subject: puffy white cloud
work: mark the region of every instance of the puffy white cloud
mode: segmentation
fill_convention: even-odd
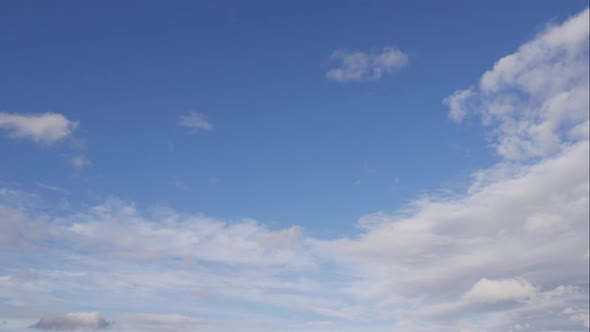
[[[473,93],[471,90],[459,90],[454,93],[443,100],[443,103],[449,106],[450,109],[449,116],[453,121],[459,122],[463,120],[465,116],[470,112],[469,108],[465,105]]]
[[[340,82],[371,80],[378,80],[385,74],[393,72],[401,68],[407,64],[408,60],[408,56],[396,47],[385,47],[381,52],[375,53],[368,53],[360,51],[352,51],[338,50],[334,51],[330,58],[334,62],[338,62],[339,66],[329,70],[326,74],[326,78],[332,80]]]
[[[491,280],[482,277],[464,296],[464,299],[470,302],[481,303],[494,303],[508,301],[517,301],[531,299],[537,294],[537,289],[529,282],[523,279],[513,279]]]
[[[52,144],[71,136],[72,132],[78,125],[78,123],[67,119],[64,115],[56,113],[28,114],[17,114],[0,112],[0,128],[7,130],[10,137],[20,139],[30,139],[37,143],[46,144]]]
[[[480,116],[484,124],[493,126],[494,140],[493,144],[501,155],[507,158],[516,160],[547,156],[558,152],[563,143],[588,137],[589,79],[589,23],[589,10],[587,9],[560,25],[551,26],[533,40],[523,45],[514,53],[504,57],[482,76],[478,86],[465,90],[460,90],[443,100],[450,108],[449,116],[454,120],[459,121],[469,114],[476,114]]]
[[[185,115],[180,116],[178,120],[178,125],[184,127],[189,128],[193,132],[201,131],[203,130],[208,131],[213,129],[213,126],[207,119],[204,115],[196,112],[192,112]]]

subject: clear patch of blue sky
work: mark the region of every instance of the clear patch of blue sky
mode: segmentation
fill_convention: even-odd
[[[452,124],[441,99],[475,81],[496,61],[536,34],[550,18],[562,20],[588,5],[588,1],[331,1],[257,2],[229,1],[99,1],[3,1],[0,5],[0,111],[16,113],[58,112],[81,124],[74,135],[87,143],[83,152],[92,162],[92,166],[75,172],[65,160],[79,152],[68,146],[40,147],[29,142],[1,138],[0,183],[55,196],[55,201],[77,205],[94,204],[110,194],[145,206],[166,205],[187,212],[199,211],[220,218],[253,218],[273,226],[298,224],[317,236],[347,233],[358,217],[380,210],[392,211],[425,191],[460,184],[471,171],[490,164],[497,158],[486,146],[483,130],[477,123]],[[409,55],[409,65],[377,81],[341,83],[325,80],[330,54],[337,49],[376,51],[393,44]],[[193,111],[206,115],[215,129],[194,134],[176,124],[179,116]],[[60,187],[67,193],[43,189],[39,183]]]

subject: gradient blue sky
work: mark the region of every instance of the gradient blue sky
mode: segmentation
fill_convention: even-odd
[[[224,218],[250,217],[270,223],[303,225],[312,232],[341,233],[363,215],[378,210],[393,210],[424,192],[448,183],[460,183],[465,175],[494,161],[479,125],[458,126],[449,121],[441,100],[458,88],[468,86],[496,60],[539,32],[549,20],[560,20],[584,8],[586,1],[488,2],[345,2],[207,2],[177,1],[165,5],[160,2],[67,2],[7,1],[2,4],[0,27],[3,36],[0,48],[0,109],[5,112],[25,113],[58,112],[80,123],[75,135],[86,142],[85,154],[93,164],[75,174],[64,162],[64,155],[75,154],[66,147],[40,148],[28,142],[0,141],[4,154],[0,182],[36,192],[40,183],[68,190],[70,204],[81,205],[114,194],[144,205],[163,204],[185,211],[198,211]],[[338,84],[323,77],[331,67],[329,57],[335,49],[378,51],[392,44],[409,55],[408,66],[376,82]],[[191,135],[177,126],[177,117],[190,112],[202,113],[214,125],[214,130]],[[185,183],[180,191],[171,182]]]
[[[383,271],[362,270],[363,262],[342,262],[324,257],[347,255],[355,250],[333,248],[347,241],[361,241],[381,225],[398,221],[401,213],[419,217],[424,197],[468,200],[474,189],[501,183],[512,176],[529,174],[529,168],[549,161],[585,139],[559,140],[557,149],[516,159],[501,149],[507,122],[499,118],[491,125],[475,116],[458,123],[449,112],[455,106],[442,100],[463,89],[477,89],[478,81],[498,60],[586,9],[589,1],[290,1],[169,1],[0,1],[0,115],[17,117],[53,113],[62,115],[75,128],[57,141],[15,135],[16,120],[0,119],[0,186],[5,204],[36,220],[49,219],[58,224],[91,224],[97,220],[118,220],[119,225],[138,218],[157,228],[162,216],[210,218],[230,226],[255,219],[255,232],[268,232],[303,238],[305,255],[310,255],[311,272],[297,265],[297,275],[321,284],[337,273],[339,282],[385,279]],[[195,317],[224,321],[223,309],[262,306],[256,315],[272,312],[274,328],[299,321],[300,317],[273,301],[224,302],[231,294],[211,299],[214,313],[198,312]],[[116,294],[96,304],[80,305],[80,299],[61,288],[69,284],[62,280],[54,290],[62,311],[139,312],[156,313],[159,309],[130,303],[116,308]],[[382,74],[370,76],[379,65],[369,64],[359,79],[333,79],[329,71],[343,67],[341,60],[356,53],[374,60],[395,49],[405,60],[380,67]],[[42,259],[8,238],[14,223],[7,211],[0,219],[8,233],[0,275],[30,269]],[[105,244],[88,247],[67,240],[41,237],[30,241],[57,250],[69,250],[90,260]],[[508,280],[543,291],[546,285],[561,286],[557,280],[541,282],[519,270],[513,274],[489,273],[473,280]],[[363,332],[373,322],[383,329],[406,318],[384,314],[375,320],[359,314],[360,319],[344,324]],[[98,271],[94,263],[73,264],[62,251],[45,261],[52,269]],[[226,264],[244,274],[229,257],[210,254],[199,273],[217,273]],[[34,292],[25,300],[7,291],[0,296],[6,318],[15,302],[27,307]],[[405,310],[428,297],[425,293],[400,294],[410,301],[394,305]],[[555,94],[526,91],[516,97],[541,103]],[[349,291],[334,296],[355,307]],[[464,321],[474,325],[483,316],[469,313]],[[272,276],[280,279],[285,272],[272,263]],[[198,127],[182,125],[185,118],[202,121]],[[582,115],[562,126],[585,123]],[[135,263],[123,262],[119,271],[129,271]],[[585,298],[589,288],[575,280]],[[49,310],[38,306],[52,301],[39,300],[35,312]],[[481,97],[467,108],[488,103]],[[104,207],[114,215],[106,218],[98,207]],[[127,205],[144,212],[122,212]],[[358,222],[369,219],[367,227],[359,229]],[[185,306],[177,314],[193,315]],[[569,59],[543,60],[571,64]],[[114,227],[108,232],[134,232]],[[183,250],[170,259],[183,260]],[[439,329],[458,327],[449,322]],[[320,324],[324,329],[341,323]],[[178,289],[166,289],[171,297]],[[141,267],[156,272],[157,267]],[[587,274],[577,271],[576,278]]]

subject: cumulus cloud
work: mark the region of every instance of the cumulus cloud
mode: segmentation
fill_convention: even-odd
[[[67,119],[64,115],[56,113],[28,114],[17,114],[0,112],[0,128],[8,131],[9,137],[20,139],[32,139],[35,143],[46,144],[52,144],[71,136],[72,132],[78,125],[78,123]]]
[[[398,70],[406,65],[408,61],[408,56],[396,47],[386,47],[380,52],[374,53],[369,53],[361,51],[354,51],[338,50],[334,51],[330,58],[334,62],[338,63],[338,66],[329,70],[326,74],[326,79],[342,82],[372,80],[378,80],[384,75]]]
[[[529,281],[522,279],[513,279],[491,280],[486,278],[482,278],[464,295],[464,299],[470,302],[483,303],[494,303],[508,301],[517,301],[531,299],[536,295],[537,290]]]
[[[467,298],[483,298],[484,289],[510,287],[532,291],[528,284],[514,281],[485,281],[486,276],[498,276],[502,279],[509,279],[516,275],[524,275],[531,282],[549,287],[565,283],[583,284],[588,276],[588,267],[582,257],[588,246],[588,142],[581,142],[559,156],[532,166],[525,166],[514,176],[495,181],[470,194],[456,198],[423,198],[398,215],[377,214],[372,221],[362,220],[366,231],[355,238],[315,242],[315,249],[346,266],[348,272],[359,277],[346,288],[356,298],[395,303],[397,297],[418,298],[428,295],[433,302],[442,301],[455,292],[453,302],[463,293],[473,287]],[[528,232],[526,220],[532,215],[536,218],[544,214],[551,216],[558,214],[562,216],[561,225],[552,233]]]
[[[185,115],[180,116],[178,120],[178,125],[184,127],[188,128],[192,132],[205,131],[209,131],[213,129],[213,126],[207,119],[204,115],[196,112],[192,112]]]
[[[84,329],[88,329],[97,330],[106,328],[109,324],[98,312],[73,312],[71,313],[57,314],[47,315],[41,318],[37,323],[32,326],[32,328],[47,330],[74,331]]]
[[[490,71],[485,72],[476,86],[465,90],[460,90],[443,100],[450,108],[449,118],[460,122],[464,117],[474,114],[479,116],[485,125],[493,126],[494,146],[501,155],[509,159],[520,160],[532,157],[543,157],[556,153],[564,143],[588,137],[589,79],[588,47],[589,49],[589,10],[587,9],[562,24],[550,27],[534,39],[523,45],[514,53],[501,58]]]
[[[521,331],[581,329],[561,311],[567,307],[583,303],[581,311],[588,309],[588,266],[583,257],[588,249],[589,172],[588,116],[588,9],[560,25],[552,26],[517,51],[501,60],[484,77],[478,87],[459,91],[445,99],[452,119],[459,120],[472,114],[478,114],[492,130],[491,142],[505,159],[489,169],[479,170],[475,181],[466,193],[449,196],[425,196],[393,215],[378,213],[362,218],[359,222],[364,231],[356,237],[314,242],[315,250],[339,263],[345,275],[357,277],[343,289],[358,300],[380,303],[380,310],[390,311],[390,316],[406,322],[404,330],[419,330],[426,325],[427,331],[466,330],[508,331],[517,325]],[[475,326],[464,326],[459,322],[474,316],[487,317]],[[413,309],[408,311],[398,309],[410,303]],[[514,159],[527,159],[528,163],[514,163]]]

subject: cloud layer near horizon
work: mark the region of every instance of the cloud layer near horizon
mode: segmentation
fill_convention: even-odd
[[[198,214],[185,214],[166,208],[143,209],[114,197],[86,210],[55,216],[13,199],[0,202],[0,244],[8,270],[0,279],[0,309],[25,312],[31,308],[69,309],[90,306],[101,311],[139,313],[120,316],[138,330],[172,328],[186,323],[190,331],[394,331],[587,331],[589,327],[589,200],[588,37],[588,9],[560,25],[552,26],[512,54],[500,59],[475,87],[458,91],[445,100],[455,121],[476,114],[491,128],[491,142],[503,159],[491,167],[477,171],[467,192],[451,195],[421,197],[396,214],[374,213],[360,219],[358,235],[327,240],[310,237],[298,225],[274,230],[254,220],[225,221]],[[269,308],[264,316],[255,308]]]

